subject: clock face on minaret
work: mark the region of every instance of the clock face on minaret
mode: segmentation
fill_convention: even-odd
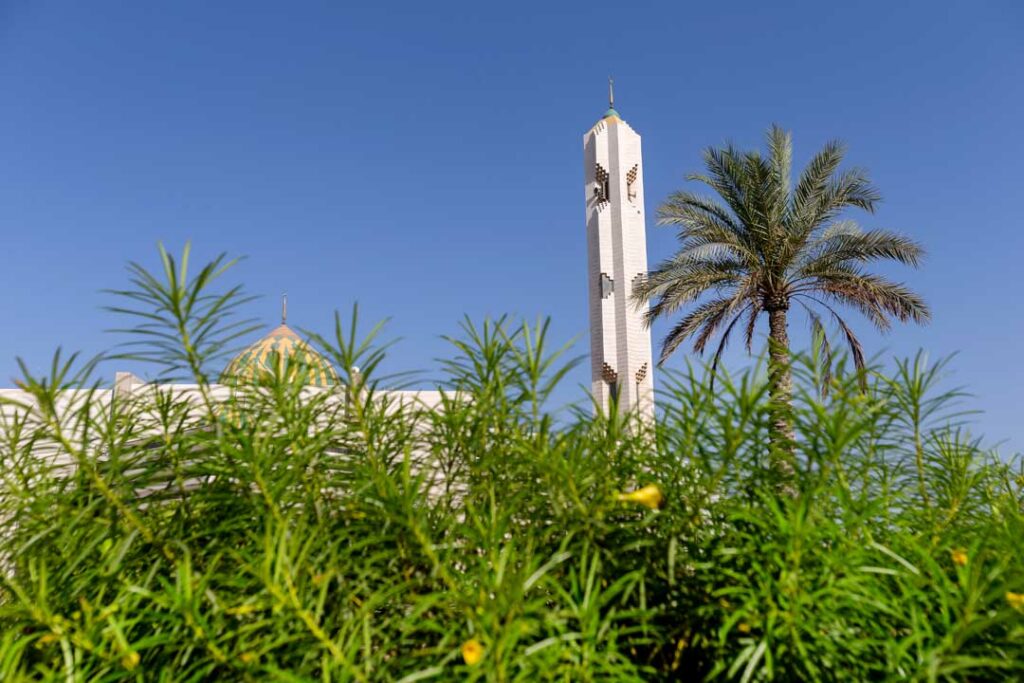
[[[632,298],[633,287],[647,275],[647,264],[641,145],[640,136],[617,114],[610,90],[610,107],[603,117],[584,136],[584,167],[588,261],[592,386],[596,405],[605,410],[615,401],[620,411],[637,412],[646,419],[654,416],[652,360],[650,332],[644,322],[647,305],[637,306]]]

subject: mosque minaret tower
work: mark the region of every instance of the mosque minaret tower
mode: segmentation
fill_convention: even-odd
[[[602,410],[607,410],[612,396],[618,396],[619,412],[638,412],[643,418],[650,419],[654,413],[653,380],[650,331],[643,321],[648,305],[637,306],[631,297],[635,284],[647,275],[647,267],[641,138],[615,111],[612,84],[609,80],[609,110],[584,136],[585,197],[588,262],[592,389],[595,400]]]

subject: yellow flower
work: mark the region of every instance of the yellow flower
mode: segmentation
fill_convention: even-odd
[[[737,626],[737,630],[741,633],[745,634],[750,633],[751,629],[750,625],[745,622],[740,622]]]
[[[121,663],[127,670],[132,670],[140,663],[140,656],[137,652],[133,651],[126,655],[121,659]]]
[[[659,487],[655,484],[651,484],[627,493],[620,493],[617,497],[619,501],[637,503],[653,510],[659,509],[664,505],[665,499]]]
[[[676,671],[680,668],[682,655],[688,644],[687,640],[685,636],[678,639],[675,654],[671,666],[671,671]]]
[[[475,637],[463,643],[461,647],[461,653],[466,664],[470,666],[473,666],[480,662],[484,654],[484,647]]]
[[[1024,610],[1024,594],[1007,591],[1005,597],[1009,605],[1015,609]]]
[[[252,613],[258,611],[258,607],[251,604],[245,604],[235,607],[225,609],[226,613],[237,616],[244,616]]]
[[[968,556],[965,550],[961,549],[955,549],[951,551],[951,556],[952,560],[956,565],[961,567],[966,565],[968,561]]]
[[[249,652],[243,652],[239,657],[240,661],[246,664],[250,664],[256,661],[258,657],[254,654]]]
[[[59,640],[60,636],[52,632],[50,632],[42,636],[37,642],[37,646],[41,647],[50,644]]]

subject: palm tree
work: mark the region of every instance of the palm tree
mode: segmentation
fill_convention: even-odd
[[[716,332],[722,332],[712,362],[712,382],[722,353],[735,327],[743,320],[746,345],[749,353],[758,318],[766,313],[769,324],[769,377],[775,437],[791,436],[788,412],[792,389],[789,361],[788,312],[795,302],[805,310],[827,366],[832,353],[821,314],[832,317],[848,345],[858,370],[864,367],[862,344],[836,308],[844,304],[864,314],[879,330],[888,330],[893,319],[923,323],[931,317],[925,301],[905,286],[865,271],[866,262],[886,259],[917,267],[924,251],[915,241],[885,230],[862,230],[842,213],[851,206],[872,213],[880,197],[862,169],[839,170],[845,146],[831,141],[809,161],[793,188],[791,184],[792,143],[790,134],[773,125],[767,133],[768,157],[757,151],[744,152],[731,145],[704,151],[706,173],[687,176],[710,187],[719,197],[713,198],[687,191],[674,192],[659,209],[659,224],[679,226],[680,251],[657,267],[634,293],[638,302],[654,301],[646,317],[647,324],[695,304],[664,338],[659,363],[664,363],[686,338],[695,337],[694,350],[701,355]]]

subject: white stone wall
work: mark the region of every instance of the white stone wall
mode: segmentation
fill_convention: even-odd
[[[67,436],[72,439],[79,434],[78,413],[82,406],[88,405],[94,418],[101,417],[98,412],[109,411],[112,401],[137,401],[139,410],[133,416],[139,421],[139,435],[160,434],[159,420],[153,411],[155,392],[171,394],[176,401],[186,402],[196,409],[189,411],[189,418],[199,424],[204,414],[202,395],[197,384],[150,384],[131,374],[117,372],[113,389],[92,390],[74,389],[61,392],[57,399],[57,411],[67,423]],[[10,433],[17,422],[25,421],[23,434],[28,435],[40,425],[42,419],[32,395],[20,389],[0,389],[0,437]],[[381,390],[374,395],[391,410],[409,408],[438,411],[443,409],[443,392],[435,390]],[[45,463],[57,467],[71,467],[75,462],[65,448],[52,440],[43,442],[36,441],[31,444],[32,453]],[[226,401],[231,397],[231,387],[212,383],[208,388],[208,397],[215,403]],[[341,409],[344,404],[343,395],[335,393],[327,398],[326,405]],[[314,387],[303,388],[304,396],[321,394],[332,390]],[[79,449],[83,444],[74,440],[70,445]],[[14,444],[4,443],[3,448],[10,449]]]

